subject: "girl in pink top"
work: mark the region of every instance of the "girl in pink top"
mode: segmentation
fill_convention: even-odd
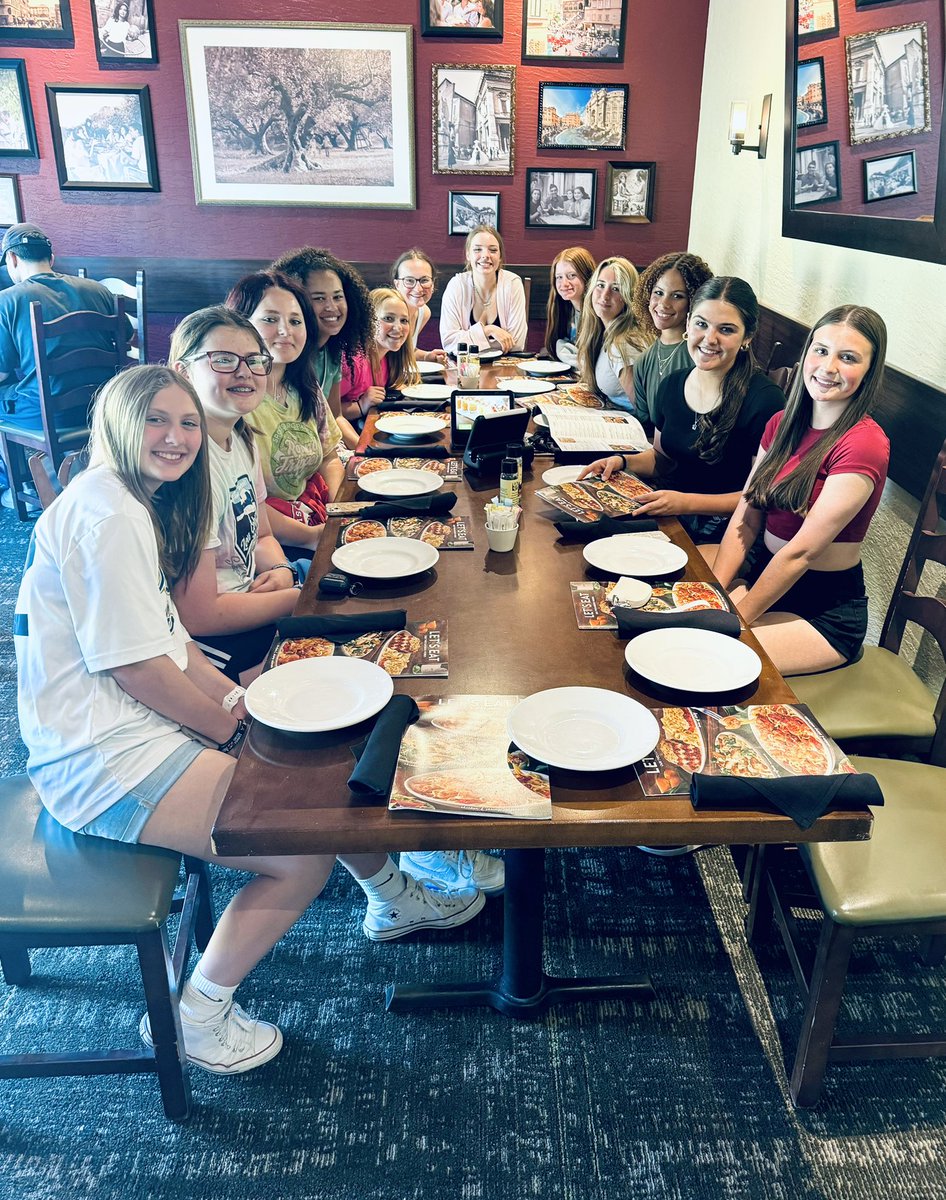
[[[410,310],[404,297],[392,288],[376,288],[370,293],[374,315],[374,334],[366,354],[357,356],[348,374],[343,363],[341,393],[341,411],[347,419],[360,428],[368,411],[384,400],[387,389],[400,389],[415,379],[417,373],[411,334]]]

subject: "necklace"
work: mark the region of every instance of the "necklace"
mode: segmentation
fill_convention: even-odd
[[[690,430],[695,432],[698,428],[702,419],[713,413],[719,406],[721,399],[720,395],[713,396],[713,403],[704,410],[694,409],[692,401],[685,398],[685,402],[694,414]],[[698,395],[698,401],[702,404],[706,403],[698,378],[696,384],[696,388]]]
[[[658,369],[658,377],[662,380],[666,375],[669,370],[670,365],[677,348],[682,343],[674,343],[670,345],[669,352],[665,358],[661,353],[662,343],[658,340],[655,344]]]
[[[475,280],[473,283],[475,297],[479,300],[484,309],[488,308],[492,300],[496,290],[496,285],[485,295],[480,290]]]

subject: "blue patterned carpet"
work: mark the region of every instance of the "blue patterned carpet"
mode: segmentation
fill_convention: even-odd
[[[381,993],[386,982],[474,977],[495,969],[501,948],[501,903],[492,901],[479,919],[454,934],[420,936],[412,942],[372,945],[360,933],[362,904],[350,879],[337,868],[326,892],[240,990],[245,1007],[277,1020],[287,1037],[284,1052],[268,1067],[229,1081],[193,1071],[196,1112],[189,1126],[176,1127],[164,1119],[153,1076],[0,1082],[0,1197],[4,1200],[254,1200],[258,1198],[326,1200],[618,1200],[623,1197],[702,1198],[946,1197],[946,1064],[943,1060],[833,1069],[821,1109],[799,1116],[787,1101],[779,1038],[792,1045],[801,1011],[782,955],[763,955],[765,987],[742,936],[737,882],[727,850],[667,862],[632,851],[549,853],[548,966],[563,973],[643,970],[652,974],[659,998],[651,1005],[592,1004],[561,1007],[538,1021],[516,1022],[486,1011],[385,1015]],[[0,987],[0,1051],[135,1044],[142,1005],[134,960],[123,951],[34,951],[34,979],[27,988]],[[877,1008],[946,1026],[942,980],[918,969],[906,948],[857,960],[855,1017]],[[8,512],[0,513],[0,627],[7,631],[26,537]],[[11,648],[7,637],[0,643],[0,752],[5,773],[20,769]],[[234,882],[220,871],[215,882],[221,900]]]

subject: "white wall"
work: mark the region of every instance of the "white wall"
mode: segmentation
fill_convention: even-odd
[[[889,333],[888,361],[893,365],[938,386],[946,386],[946,266],[783,238],[781,228],[784,90],[785,86],[784,37],[786,0],[711,0],[689,242],[690,250],[703,256],[717,273],[740,275],[752,284],[764,305],[802,322],[809,322],[837,303],[856,302],[873,307],[885,318]],[[762,95],[773,92],[772,126],[767,159],[760,161],[753,152],[732,156],[727,139],[730,103],[740,99],[750,102],[748,142],[754,143]]]

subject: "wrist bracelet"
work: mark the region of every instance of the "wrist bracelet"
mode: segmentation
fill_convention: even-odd
[[[218,744],[217,749],[223,753],[229,753],[242,741],[246,734],[248,726],[246,721],[242,719],[237,719],[237,726],[235,731],[227,741]]]
[[[298,581],[298,575],[295,566],[287,560],[282,561],[274,564],[268,570],[273,570],[283,568],[289,570],[294,582]]]
[[[237,684],[222,700],[221,705],[228,713],[232,711],[239,701],[245,694],[245,689]]]
[[[621,459],[621,466],[620,470],[625,471],[627,468],[627,460],[625,455],[621,454],[616,454],[613,456]]]

